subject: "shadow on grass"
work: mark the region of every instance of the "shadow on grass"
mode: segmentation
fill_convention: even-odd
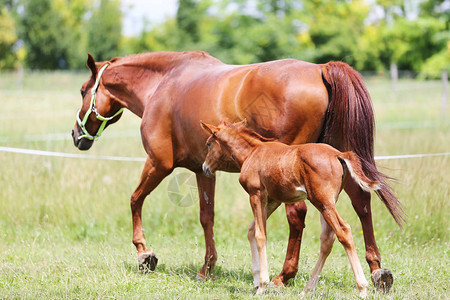
[[[225,268],[227,267],[216,266],[213,273],[213,277],[203,281],[197,279],[196,276],[203,265],[195,264],[190,264],[173,266],[169,266],[165,264],[160,264],[157,266],[155,271],[144,272],[138,269],[138,263],[123,262],[125,268],[131,273],[137,274],[144,277],[147,276],[154,278],[163,274],[167,276],[183,278],[187,279],[193,283],[210,290],[225,290],[231,294],[255,295],[256,291],[253,285],[253,277],[250,270],[246,268],[231,269]],[[297,295],[304,286],[295,280],[299,279],[303,281],[311,275],[306,272],[299,272],[296,279],[291,279],[287,285],[288,289],[274,288],[268,288],[265,295],[273,296],[283,294],[284,296]]]

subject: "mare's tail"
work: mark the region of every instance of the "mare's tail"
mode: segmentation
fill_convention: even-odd
[[[399,226],[405,221],[404,216],[405,214],[398,199],[387,184],[386,180],[390,178],[377,170],[374,158],[374,134],[375,126],[374,115],[371,100],[360,74],[347,64],[342,62],[330,62],[322,66],[322,71],[323,81],[328,90],[329,98],[329,103],[322,136],[320,141],[331,145],[342,151],[352,150],[360,159],[363,172],[373,181],[378,181],[380,184],[380,189],[376,192],[389,211]]]

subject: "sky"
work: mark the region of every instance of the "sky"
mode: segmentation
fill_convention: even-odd
[[[178,0],[122,0],[122,10],[124,15],[123,24],[123,34],[127,36],[137,36],[142,30],[144,25],[143,20],[144,16],[149,21],[151,25],[163,22],[166,18],[175,16],[178,5]]]

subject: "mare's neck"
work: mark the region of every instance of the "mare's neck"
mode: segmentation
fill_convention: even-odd
[[[120,58],[116,58],[110,61],[110,66],[106,69],[102,78],[102,83],[110,93],[115,101],[119,102],[124,107],[128,109],[141,118],[145,109],[146,104],[152,97],[161,82],[168,73],[173,69],[193,60],[214,59],[208,55],[201,52],[190,52],[186,53],[170,52],[156,52],[154,53],[149,53],[132,55]]]
[[[239,166],[241,169],[244,162],[245,162],[255,148],[260,145],[264,142],[254,137],[235,134],[237,135],[229,135],[224,139],[220,140],[229,150],[233,158]]]

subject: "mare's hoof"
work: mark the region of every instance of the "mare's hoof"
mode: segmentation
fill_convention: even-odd
[[[280,277],[281,276],[276,276],[278,277],[274,277],[269,285],[269,286],[279,288],[285,288],[285,286],[283,282]]]
[[[379,269],[375,271],[374,271],[371,276],[373,282],[376,289],[376,290],[380,291],[384,293],[388,293],[392,286],[393,282],[393,276],[390,270],[386,269]]]
[[[156,267],[158,262],[158,258],[156,256],[153,252],[147,252],[138,255],[139,270],[145,273],[149,271],[154,271]]]

